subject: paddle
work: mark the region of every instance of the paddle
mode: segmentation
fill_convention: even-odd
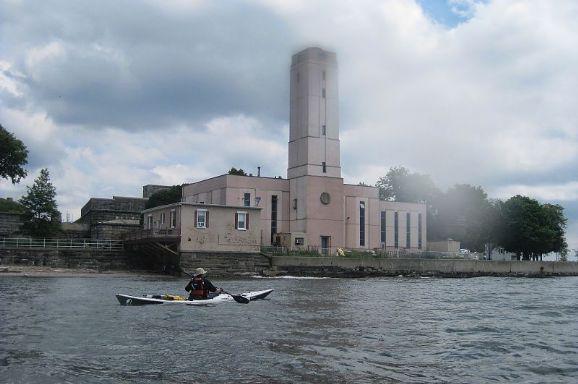
[[[221,292],[229,295],[233,298],[235,302],[239,303],[248,304],[250,301],[251,300],[241,295],[235,295],[221,289]],[[193,275],[181,269],[181,273],[182,272],[192,278],[194,277]]]

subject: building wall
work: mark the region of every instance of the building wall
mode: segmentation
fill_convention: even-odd
[[[4,236],[8,237],[19,233],[21,228],[23,224],[22,218],[22,214],[14,213],[0,212],[0,236]]]
[[[181,237],[180,248],[181,252],[202,251],[211,251],[253,253],[260,251],[261,235],[260,209],[253,207],[230,207],[195,204],[196,205],[184,204],[181,207]],[[195,211],[199,209],[206,209],[209,214],[209,224],[207,228],[196,228],[195,221]],[[235,228],[235,212],[247,212],[249,219],[249,228],[246,230],[239,230]]]
[[[250,195],[249,203],[251,207],[260,208],[263,245],[271,245],[271,217],[272,197],[277,195],[277,232],[289,232],[289,181],[285,179],[249,176],[223,175],[214,178],[183,186],[183,200],[188,203],[196,203],[215,204],[231,206],[244,206],[245,201],[244,197],[246,193]]]

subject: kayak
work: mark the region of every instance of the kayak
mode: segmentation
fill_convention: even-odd
[[[226,293],[222,293],[212,298],[203,300],[189,300],[185,297],[174,295],[152,295],[134,296],[122,294],[116,294],[116,297],[121,305],[127,306],[128,305],[136,306],[158,304],[174,304],[198,306],[206,306],[220,303],[240,301],[234,299],[233,295]],[[267,290],[246,292],[235,296],[240,296],[251,301],[266,298],[274,289],[269,289]]]

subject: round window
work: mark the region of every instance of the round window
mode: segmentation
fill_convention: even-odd
[[[325,192],[322,192],[320,196],[320,200],[322,203],[322,204],[326,205],[330,203],[330,197],[329,193]]]

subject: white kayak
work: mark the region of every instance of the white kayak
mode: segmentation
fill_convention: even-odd
[[[274,289],[269,289],[267,290],[246,292],[238,295],[232,295],[228,293],[222,293],[212,298],[203,300],[187,300],[185,297],[173,295],[152,295],[134,296],[122,294],[116,294],[117,299],[121,305],[130,305],[135,306],[155,304],[170,304],[181,305],[204,306],[227,302],[240,302],[247,303],[250,301],[266,298]]]

